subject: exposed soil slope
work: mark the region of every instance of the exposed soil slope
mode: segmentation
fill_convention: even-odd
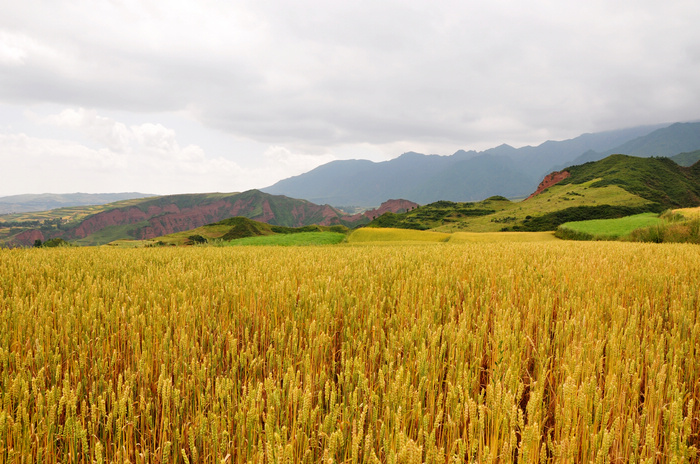
[[[526,198],[529,199],[539,194],[548,188],[554,185],[567,178],[571,175],[569,171],[564,170],[562,171],[553,172],[545,176],[543,180],[539,185],[537,189],[531,195]]]
[[[401,213],[412,210],[420,205],[412,201],[400,199],[398,200],[392,199],[381,204],[379,208],[373,209],[344,218],[343,217],[343,222],[348,223],[360,223],[365,219],[370,221],[375,218],[380,216],[385,213],[389,212],[396,213]]]

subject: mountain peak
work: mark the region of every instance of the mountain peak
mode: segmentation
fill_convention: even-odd
[[[404,153],[397,158],[396,159],[406,160],[410,160],[422,158],[426,156],[426,155],[419,153],[411,151]]]

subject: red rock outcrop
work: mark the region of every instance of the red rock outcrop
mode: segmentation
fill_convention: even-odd
[[[82,239],[111,226],[133,226],[127,235],[137,239],[148,239],[177,232],[189,230],[235,216],[244,216],[257,221],[295,227],[312,224],[327,225],[339,224],[341,216],[345,214],[328,205],[318,205],[302,200],[297,200],[255,192],[249,192],[245,194],[237,194],[214,200],[204,198],[200,201],[173,197],[172,204],[160,200],[155,204],[128,207],[109,210],[89,216],[74,228],[64,231],[56,231],[46,238],[37,230],[27,231],[21,236],[23,245],[31,245],[36,238],[43,240],[58,237],[70,240]],[[284,221],[277,217],[276,212],[284,211]]]
[[[13,241],[13,245],[24,247],[28,246],[32,246],[36,240],[46,241],[44,235],[40,230],[36,229],[34,230],[29,230],[21,233],[15,236]]]
[[[553,172],[545,176],[543,180],[539,185],[535,192],[532,193],[526,200],[531,198],[539,194],[546,189],[569,177],[571,172],[565,170],[563,171]]]
[[[343,218],[345,222],[357,222],[364,218],[371,220],[376,217],[378,217],[387,212],[400,213],[408,211],[420,205],[416,203],[408,200],[398,199],[399,200],[391,199],[381,204],[378,208],[370,210],[354,215]]]
[[[203,195],[202,199],[174,196],[172,202],[163,201],[165,197],[142,205],[112,209],[89,216],[76,226],[67,230],[56,230],[48,235],[37,229],[26,231],[14,238],[13,243],[23,246],[30,246],[37,239],[43,240],[59,237],[69,241],[86,238],[108,227],[119,226],[132,226],[123,238],[149,239],[168,234],[189,230],[236,216],[244,216],[257,221],[293,227],[299,227],[312,224],[334,225],[342,223],[350,224],[380,215],[387,211],[402,212],[419,205],[405,200],[391,200],[382,204],[380,208],[356,215],[350,216],[328,205],[317,205],[304,200],[298,200],[251,191],[243,194],[235,194],[217,199],[207,198]],[[277,217],[281,212],[283,217]]]

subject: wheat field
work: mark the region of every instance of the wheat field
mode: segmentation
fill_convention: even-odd
[[[611,463],[698,462],[700,443],[700,250],[697,246],[625,243],[533,242],[358,246],[116,249],[110,248],[0,249],[0,462],[159,463],[163,462],[268,463],[326,462],[369,463],[534,462]]]

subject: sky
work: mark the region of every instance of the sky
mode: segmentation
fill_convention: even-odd
[[[389,160],[409,151],[447,156],[460,149],[482,150],[505,143],[516,147],[575,137],[581,134],[658,123],[698,120],[700,109],[700,2],[679,0],[483,0],[461,1],[211,0],[0,0],[0,196],[29,193],[116,192],[157,193],[233,192],[264,187],[337,159]]]

